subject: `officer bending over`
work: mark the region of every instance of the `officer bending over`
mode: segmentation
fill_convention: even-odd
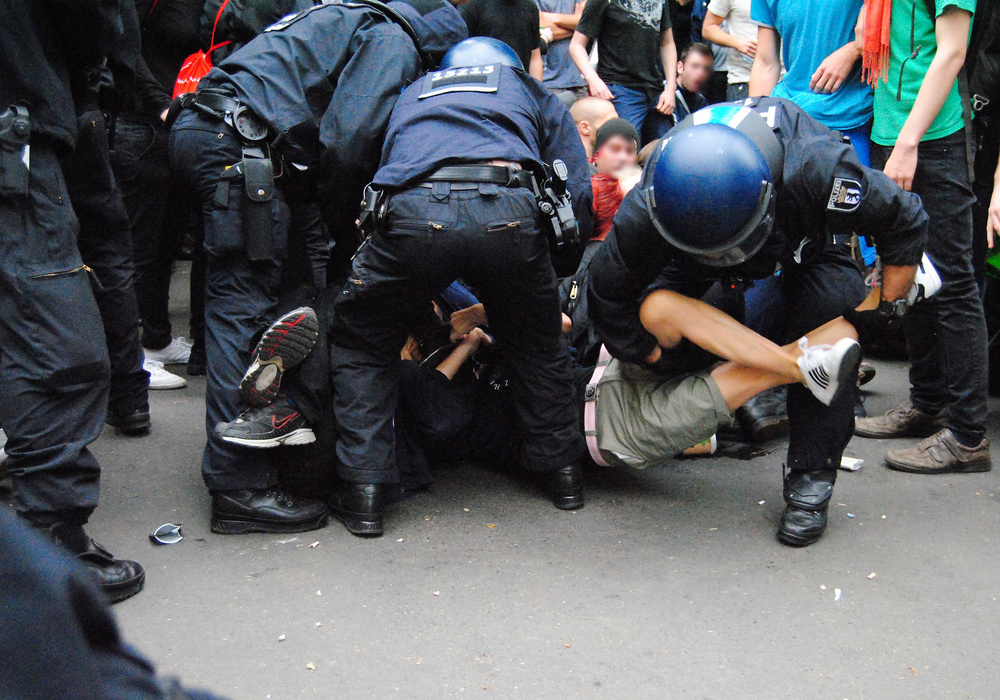
[[[804,356],[792,365],[750,334],[734,343],[713,331],[711,307],[699,301],[715,281],[739,292],[744,282],[779,274],[784,293],[784,335],[787,343],[855,308],[866,296],[862,276],[850,257],[849,242],[852,233],[874,237],[884,266],[883,310],[889,314],[902,310],[921,256],[928,221],[917,196],[905,192],[880,172],[861,166],[849,144],[785,99],[764,98],[710,107],[691,115],[669,133],[645,166],[642,182],[624,199],[608,238],[591,263],[588,289],[590,312],[599,336],[617,360],[648,365],[665,377],[684,374],[710,366],[721,357],[751,367],[776,370],[801,381],[790,386],[788,396],[791,433],[784,490],[786,505],[777,536],[788,545],[808,545],[821,537],[842,451],[851,437],[856,373],[861,354],[850,340],[822,350],[803,343]]]
[[[570,356],[561,332],[559,300],[547,239],[540,231],[540,210],[531,182],[546,164],[561,158],[568,167],[569,188],[575,200],[590,187],[586,157],[568,109],[540,83],[527,75],[513,51],[497,40],[478,38],[462,42],[446,56],[441,69],[406,90],[393,111],[382,159],[374,184],[387,198],[384,219],[355,257],[353,273],[336,303],[330,354],[342,489],[331,498],[331,511],[355,535],[382,535],[385,485],[399,481],[393,450],[393,416],[397,401],[400,351],[411,324],[437,294],[459,276],[474,287],[485,304],[496,339],[510,361],[528,468],[546,475],[554,505],[566,509],[583,506],[581,476],[576,462],[584,450],[574,406]]]
[[[278,485],[278,474],[262,455],[222,442],[212,429],[239,412],[238,391],[253,337],[274,317],[289,233],[289,192],[300,199],[298,213],[311,210],[317,222],[314,169],[325,156],[340,173],[374,168],[391,109],[403,88],[419,76],[425,57],[421,48],[447,48],[467,34],[456,8],[441,0],[383,5],[373,0],[323,4],[281,20],[216,67],[201,81],[197,93],[181,98],[172,109],[182,108],[170,136],[171,165],[199,197],[207,252],[206,317],[207,382],[206,419],[209,436],[201,472],[213,496],[212,531],[225,534],[302,531],[319,527],[327,520],[327,508],[321,501],[293,499]]]

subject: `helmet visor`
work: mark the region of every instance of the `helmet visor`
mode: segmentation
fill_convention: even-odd
[[[758,253],[769,237],[773,227],[775,204],[775,191],[772,183],[762,182],[761,192],[755,212],[737,235],[724,245],[713,248],[700,248],[685,244],[672,235],[655,214],[650,217],[658,231],[670,243],[681,250],[700,263],[712,267],[731,267],[741,264]],[[644,192],[648,203],[652,205],[652,187]]]

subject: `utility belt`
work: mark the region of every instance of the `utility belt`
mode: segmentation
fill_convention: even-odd
[[[22,106],[14,105],[5,109],[0,115],[0,197],[26,197],[29,191],[30,147],[30,123],[28,109]]]
[[[246,255],[250,261],[269,261],[275,258],[271,204],[275,191],[275,165],[271,153],[272,132],[265,122],[226,90],[202,89],[197,92],[184,95],[174,100],[166,124],[171,125],[182,109],[191,109],[207,119],[221,121],[230,126],[239,138],[242,150],[242,159],[225,170],[219,177],[214,200],[215,208],[230,209],[230,184],[233,179],[243,179],[245,199],[241,208],[243,229],[246,237]]]
[[[426,177],[417,187],[430,189],[432,195],[446,197],[452,191],[478,190],[485,184],[508,188],[525,188],[532,191],[544,216],[546,232],[553,250],[558,251],[579,245],[579,232],[570,196],[566,189],[568,171],[562,160],[553,162],[553,177],[541,182],[533,172],[522,168],[517,164],[500,165],[484,164],[467,164],[442,167]],[[367,185],[359,222],[364,234],[370,236],[381,228],[387,211],[391,192]]]

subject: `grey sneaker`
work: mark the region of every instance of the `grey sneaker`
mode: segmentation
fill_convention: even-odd
[[[990,442],[984,439],[975,447],[967,447],[958,442],[951,430],[944,429],[908,449],[888,451],[885,459],[887,466],[898,471],[929,474],[986,472],[991,470]]]
[[[861,437],[880,439],[888,439],[912,437],[924,438],[934,434],[945,427],[944,411],[937,415],[929,415],[915,408],[911,403],[907,402],[890,410],[882,416],[856,419],[854,434]]]

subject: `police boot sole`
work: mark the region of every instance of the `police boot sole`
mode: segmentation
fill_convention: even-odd
[[[885,461],[887,466],[891,469],[902,472],[918,474],[974,473],[989,472],[992,468],[992,460],[963,463],[957,463],[937,468],[918,468],[892,459],[886,455]]]
[[[585,502],[583,494],[577,494],[573,495],[565,495],[553,496],[551,500],[553,504],[557,509],[564,510],[574,510],[582,508],[585,504]]]
[[[822,537],[823,532],[813,535],[807,536],[795,534],[779,529],[777,533],[778,540],[784,544],[796,547],[803,547],[808,546],[818,541]]]
[[[286,435],[272,438],[260,439],[254,439],[226,436],[222,436],[223,441],[234,444],[250,448],[263,449],[267,449],[282,446],[297,446],[311,444],[317,440],[314,431],[308,428],[301,428],[291,432]]]
[[[216,534],[229,535],[237,535],[255,533],[282,534],[306,532],[322,528],[328,523],[328,513],[323,513],[322,515],[302,521],[285,522],[244,519],[228,515],[217,515],[213,514],[211,522],[211,531]]]
[[[145,413],[117,421],[114,426],[117,433],[127,437],[141,437],[149,434],[151,430],[151,421],[149,413]]]
[[[786,436],[789,432],[789,420],[787,416],[762,419],[755,422],[748,432],[751,439],[756,442],[766,442],[777,438]]]
[[[331,515],[337,520],[342,523],[351,534],[361,537],[371,538],[383,536],[384,532],[384,523],[382,519],[374,520],[370,520],[365,518],[372,518],[371,514],[361,514],[339,511],[335,508],[331,508]]]
[[[101,584],[100,588],[111,603],[115,603],[120,602],[137,594],[144,588],[145,572],[143,571],[134,579],[113,584]]]

